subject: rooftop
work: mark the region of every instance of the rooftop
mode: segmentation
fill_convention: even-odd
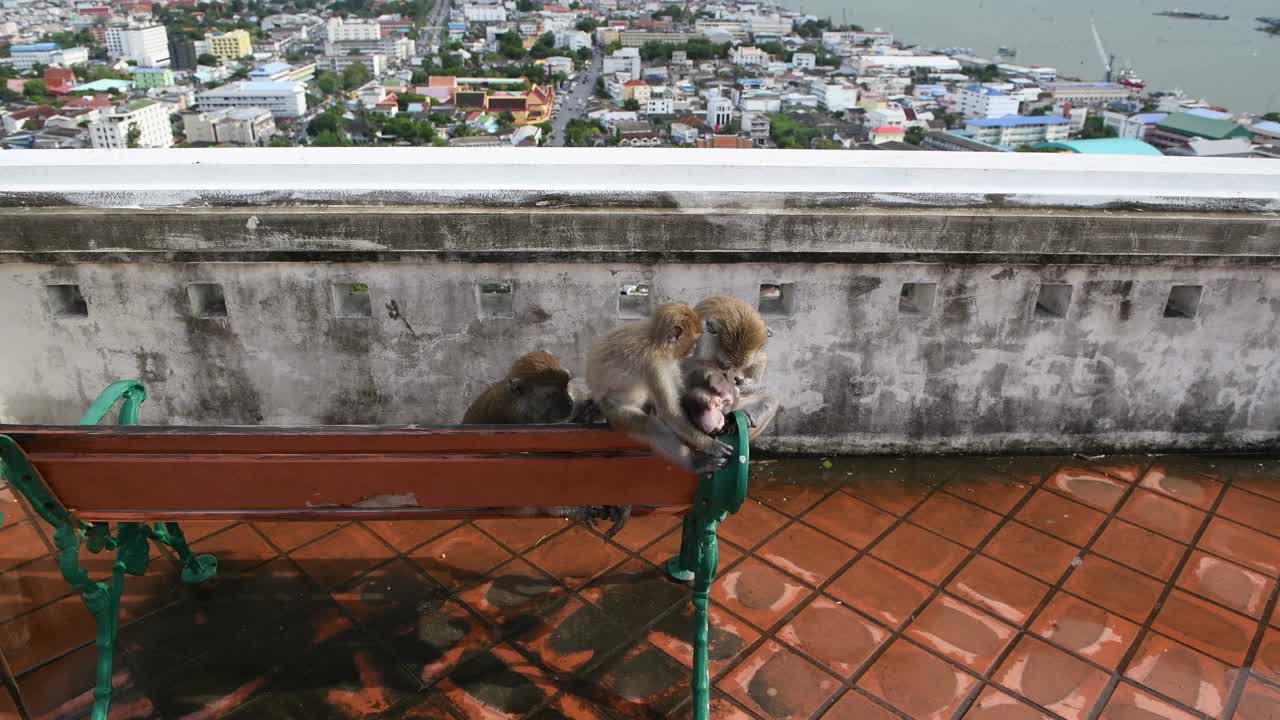
[[[1181,720],[1201,717],[1270,718],[1280,702],[1280,613],[1276,605],[1280,558],[1280,464],[1272,458],[1154,457],[834,458],[753,462],[750,500],[720,527],[720,571],[712,596],[712,676],[714,717],[872,719],[1087,717]],[[556,519],[313,523],[183,523],[194,551],[219,556],[219,577],[199,590],[183,585],[168,551],[155,553],[146,576],[127,578],[115,707],[140,717],[173,718],[234,708],[252,717],[514,718],[523,717],[682,717],[689,697],[688,588],[667,582],[660,567],[679,545],[678,517],[634,517],[614,540]],[[6,566],[0,643],[36,716],[79,717],[94,674],[90,616],[58,576],[48,533],[6,490],[0,490]]]
[[[45,43],[40,43],[13,45],[9,47],[10,52],[14,53],[35,52],[46,52],[61,49],[59,43],[47,42]]]
[[[1248,129],[1228,120],[1211,118],[1189,113],[1174,113],[1156,124],[1160,129],[1167,130],[1183,135],[1203,137],[1210,139],[1224,139],[1248,134]]]
[[[1065,125],[1070,123],[1069,119],[1055,116],[1027,116],[1011,115],[1006,117],[971,119],[966,121],[967,125],[979,127],[1007,127],[1049,125]]]
[[[1007,96],[1008,93],[999,89],[977,84],[973,84],[965,86],[964,90],[973,93],[989,96]]]
[[[1089,154],[1134,155],[1161,156],[1161,152],[1153,146],[1140,140],[1121,138],[1103,138],[1101,139],[1077,140],[1038,144],[1036,148],[1058,149],[1076,153]]]

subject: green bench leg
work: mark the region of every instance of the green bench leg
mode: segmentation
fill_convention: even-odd
[[[195,555],[189,547],[179,524],[175,522],[157,523],[149,532],[150,536],[157,541],[170,547],[177,553],[182,564],[181,579],[187,584],[200,584],[216,576],[218,568],[217,558],[211,555]]]
[[[698,523],[698,556],[693,587],[694,624],[692,694],[694,720],[709,720],[710,687],[709,668],[709,618],[708,614],[709,596],[718,566],[718,545],[716,533],[719,521],[711,518]]]

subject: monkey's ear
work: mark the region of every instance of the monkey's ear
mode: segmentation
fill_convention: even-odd
[[[520,379],[518,378],[508,378],[507,381],[509,389],[512,393],[517,395],[522,394],[524,388]]]
[[[720,325],[718,321],[714,319],[707,319],[704,323],[704,328],[707,333],[714,335],[718,335],[720,329]]]

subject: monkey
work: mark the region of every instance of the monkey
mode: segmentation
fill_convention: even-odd
[[[714,435],[724,431],[726,417],[738,402],[739,394],[738,390],[722,372],[706,364],[702,364],[686,373],[686,385],[681,402],[685,414],[694,425],[707,434]]]
[[[720,369],[739,391],[736,409],[745,411],[750,425],[749,439],[754,440],[771,422],[779,407],[779,399],[764,387],[763,378],[768,362],[766,346],[771,333],[757,310],[738,298],[727,296],[712,296],[694,306],[703,330],[691,357],[683,362],[687,382],[706,365]]]
[[[463,424],[536,424],[565,422],[574,412],[574,402],[568,390],[570,374],[563,369],[555,356],[544,351],[536,351],[525,354],[514,362],[505,378],[489,386],[468,408],[462,420]]]
[[[684,373],[681,363],[693,350],[701,333],[701,323],[695,312],[684,303],[667,303],[656,308],[652,318],[627,324],[614,330],[595,343],[590,352],[586,377],[593,401],[613,428],[645,440],[659,453],[688,469],[702,471],[709,462],[713,467],[723,465],[733,450],[730,446],[698,430],[683,415],[680,404],[684,383]],[[689,447],[702,455],[696,458]]]

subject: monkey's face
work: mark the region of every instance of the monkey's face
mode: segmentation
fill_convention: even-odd
[[[518,415],[523,422],[533,424],[565,422],[572,415],[574,407],[573,400],[568,390],[567,382],[543,382],[539,383],[523,383],[513,388]]]

